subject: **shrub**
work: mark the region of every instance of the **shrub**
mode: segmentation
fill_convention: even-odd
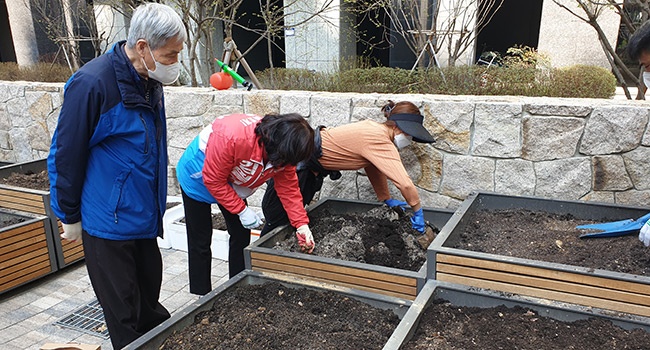
[[[331,79],[330,75],[304,69],[267,68],[267,69],[255,73],[255,75],[263,87],[267,89],[284,90],[324,91],[328,91],[331,85],[330,81]]]
[[[540,53],[534,48],[523,45],[515,45],[507,49],[506,56],[504,59],[505,66],[512,67],[541,68],[539,67],[550,68],[550,59],[545,55]]]
[[[564,97],[597,98],[610,98],[614,96],[617,84],[615,76],[608,70],[601,67],[584,65],[575,65],[573,66],[557,69],[552,72],[552,76],[553,83],[550,87],[548,92],[549,96]]]
[[[4,80],[11,81],[20,80],[20,69],[17,63],[11,62],[0,62],[0,80]]]
[[[302,69],[274,68],[256,72],[256,76],[265,89],[317,91],[374,93],[414,93],[460,95],[512,95],[535,96],[591,98],[611,98],[615,93],[617,83],[613,74],[607,69],[595,66],[579,65],[563,68],[553,69],[540,64],[539,56],[536,56],[536,64],[513,64],[504,67],[492,66],[461,66],[414,70],[384,67],[362,68],[352,68],[329,74]],[[18,80],[50,82],[65,82],[71,74],[69,67],[59,64],[41,63],[28,67],[19,67],[15,62],[0,63],[0,80],[14,81]],[[521,54],[527,57],[535,53],[523,50]]]
[[[510,95],[533,96],[602,98],[611,98],[615,93],[616,81],[612,73],[601,67],[583,65],[559,69],[553,69],[542,66],[536,66],[525,64],[507,67],[487,66],[460,66],[411,71],[407,69],[380,67],[366,69],[356,68],[332,74],[320,73],[303,70],[276,68],[274,72],[276,81],[268,84],[268,71],[262,71],[258,77],[265,88],[280,89],[372,93],[416,93],[458,95]]]
[[[29,81],[52,82],[65,82],[71,76],[71,72],[69,68],[60,64],[44,63],[38,63],[32,66],[20,67],[15,62],[0,62],[0,80],[17,81]]]
[[[364,69],[358,68],[340,72],[335,74],[330,91],[346,92],[377,93],[405,93],[418,92],[412,88],[418,83],[416,78],[409,70],[385,67],[372,67],[374,68]]]

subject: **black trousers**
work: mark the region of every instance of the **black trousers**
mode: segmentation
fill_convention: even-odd
[[[109,240],[91,236],[83,231],[83,245],[86,265],[93,289],[103,310],[104,316],[111,340],[114,349],[121,349],[171,316],[159,301],[162,279],[162,257],[156,239],[144,239],[121,241]]]
[[[290,223],[288,216],[274,188],[274,183],[272,178],[267,183],[266,190],[262,202],[262,208],[266,223],[261,232],[260,236],[264,235],[276,228]],[[323,177],[315,175],[310,169],[302,169],[297,171],[300,190],[303,198],[303,205],[309,204],[313,199],[316,193],[321,189],[323,182]]]
[[[181,188],[185,217],[188,247],[190,293],[200,295],[206,294],[212,290],[211,277],[211,271],[212,255],[211,248],[213,228],[212,223],[211,204],[195,200],[186,195]],[[250,230],[243,227],[238,215],[229,212],[222,205],[218,204],[220,211],[224,217],[229,237],[229,253],[228,260],[230,277],[234,276],[245,269],[244,256],[244,248],[250,244]]]

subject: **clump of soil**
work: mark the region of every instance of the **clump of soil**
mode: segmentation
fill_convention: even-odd
[[[310,227],[316,243],[316,247],[312,254],[318,256],[365,263],[414,271],[418,271],[426,260],[426,250],[421,247],[416,240],[420,233],[413,229],[408,215],[400,215],[394,210],[385,206],[379,206],[365,212],[354,212],[342,214],[332,214],[329,209],[317,210],[310,213]],[[274,248],[294,252],[300,252],[297,240],[291,236],[285,240],[277,243]]]
[[[24,222],[28,219],[25,218],[20,216],[11,215],[3,213],[0,213],[0,228],[8,227],[9,226]]]
[[[245,285],[232,287],[216,297],[212,309],[198,314],[193,324],[171,334],[160,348],[161,350],[182,349],[192,350],[215,349],[310,349],[314,350],[327,349],[381,349],[397,326],[400,320],[392,311],[380,309],[355,299],[326,290],[312,290],[304,288],[287,288],[276,282],[271,282],[257,285]]]
[[[561,321],[539,315],[534,311],[518,306],[508,308],[503,305],[491,308],[463,307],[454,306],[443,300],[436,299],[424,310],[413,338],[400,349],[407,350],[430,349],[450,350],[455,349],[480,349],[484,350],[511,349],[555,349],[559,350],[570,349],[583,350],[604,349],[647,349],[650,343],[650,334],[641,329],[625,330],[602,318],[592,318],[570,322]]]
[[[170,209],[171,208],[175,207],[183,203],[179,202],[167,202],[166,205],[166,210]]]
[[[25,173],[12,173],[7,177],[2,179],[1,183],[12,186],[32,189],[44,191],[49,191],[50,187],[48,173],[45,169],[43,171],[35,173],[30,171]]]
[[[602,238],[578,238],[582,231],[575,229],[577,225],[586,224],[595,222],[577,219],[569,214],[559,214],[521,209],[506,209],[504,210],[478,210],[468,215],[465,228],[459,231],[460,240],[456,243],[452,243],[449,247],[473,251],[584,267],[640,275],[650,275],[650,255],[647,248],[638,239],[638,233],[625,236]]]

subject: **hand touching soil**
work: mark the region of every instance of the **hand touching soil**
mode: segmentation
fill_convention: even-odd
[[[333,214],[327,209],[310,213],[310,227],[316,243],[316,247],[312,254],[319,256],[365,263],[414,271],[418,271],[426,260],[426,249],[421,247],[416,239],[422,235],[417,231],[412,229],[409,216],[399,216],[397,212],[385,206],[379,206],[366,212],[339,214]],[[274,248],[288,251],[299,252],[295,238],[290,237],[278,243]]]

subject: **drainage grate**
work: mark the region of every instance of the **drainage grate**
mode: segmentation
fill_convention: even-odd
[[[98,301],[96,300],[76,310],[71,314],[58,321],[55,322],[55,325],[59,325],[65,327],[79,330],[85,333],[102,337],[105,339],[109,339],[109,333],[104,318],[103,311]]]

